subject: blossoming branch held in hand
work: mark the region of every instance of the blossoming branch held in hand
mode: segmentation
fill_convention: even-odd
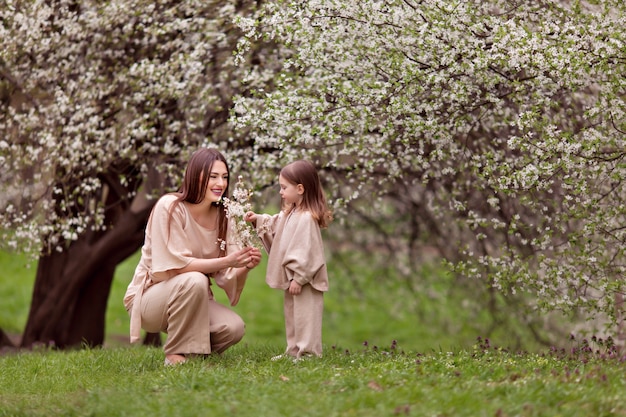
[[[261,243],[253,226],[244,220],[244,214],[253,208],[250,201],[253,194],[251,190],[245,187],[242,176],[239,176],[234,190],[232,199],[224,197],[223,202],[226,209],[227,216],[230,221],[235,242],[232,242],[243,247],[250,247],[261,248]],[[221,242],[222,245],[226,242]]]

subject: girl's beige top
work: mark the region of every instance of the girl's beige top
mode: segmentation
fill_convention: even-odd
[[[323,242],[319,225],[313,218],[309,211],[295,210],[288,214],[281,212],[275,215],[260,214],[257,218],[256,229],[269,255],[268,259],[266,281],[270,287],[285,290],[289,288],[290,281],[294,280],[301,285],[309,284],[318,291],[327,291],[329,287]]]
[[[130,332],[131,344],[140,339],[141,323],[140,303],[143,292],[151,286],[175,276],[173,271],[184,267],[197,258],[216,258],[219,254],[220,244],[217,237],[217,229],[211,230],[200,226],[192,217],[186,206],[182,202],[175,207],[170,220],[169,212],[176,197],[170,193],[160,198],[156,204],[150,216],[146,227],[144,244],[142,248],[141,258],[136,268],[134,276],[125,293],[124,304],[130,315]],[[245,283],[245,279],[239,279],[235,268],[228,268],[212,274],[215,283],[225,291],[232,306],[237,304]],[[234,244],[226,243],[226,254],[231,253],[240,249]],[[227,232],[227,242],[233,242],[231,235]]]

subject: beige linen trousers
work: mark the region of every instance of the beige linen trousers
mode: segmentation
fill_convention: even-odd
[[[312,354],[316,356],[322,356],[322,328],[323,306],[323,292],[316,290],[309,284],[302,287],[300,295],[292,295],[287,291],[285,291],[284,298],[284,310],[285,324],[287,347],[285,353],[296,358],[299,358],[307,354]]]
[[[142,327],[149,332],[162,332],[167,333],[167,339],[163,349],[166,354],[186,353],[193,354],[205,354],[213,352],[220,353],[241,340],[245,331],[245,325],[240,316],[233,311],[215,301],[210,290],[209,279],[205,275],[198,272],[188,272],[158,283],[144,291],[141,301],[141,317]]]

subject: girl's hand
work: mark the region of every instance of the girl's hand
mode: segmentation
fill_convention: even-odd
[[[244,216],[244,220],[247,222],[252,222],[250,223],[256,224],[257,216],[257,214],[252,211],[247,211]]]
[[[290,283],[289,289],[288,290],[291,295],[299,295],[301,292],[301,288],[303,287],[294,280],[293,279]]]

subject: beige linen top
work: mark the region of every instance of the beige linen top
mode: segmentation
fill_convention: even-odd
[[[285,290],[289,288],[290,281],[294,280],[301,285],[309,284],[318,291],[327,291],[329,287],[323,242],[319,225],[308,211],[293,210],[288,214],[281,212],[275,215],[259,214],[256,223],[256,229],[269,255],[266,276],[266,282],[272,288]]]
[[[216,258],[219,254],[220,244],[217,237],[217,229],[210,230],[201,226],[194,220],[186,206],[183,202],[177,204],[172,213],[171,222],[169,212],[177,196],[168,193],[159,199],[152,211],[146,227],[144,244],[141,253],[141,258],[135,270],[134,276],[126,291],[124,298],[124,304],[131,317],[130,330],[131,343],[139,341],[141,326],[140,302],[143,291],[151,286],[175,276],[174,270],[183,268],[196,258]],[[212,274],[216,284],[225,291],[232,306],[237,304],[244,285],[246,281],[238,278],[236,268],[228,268]],[[231,253],[240,249],[234,244],[226,244],[226,254]],[[227,242],[234,242],[230,233],[227,233]]]

